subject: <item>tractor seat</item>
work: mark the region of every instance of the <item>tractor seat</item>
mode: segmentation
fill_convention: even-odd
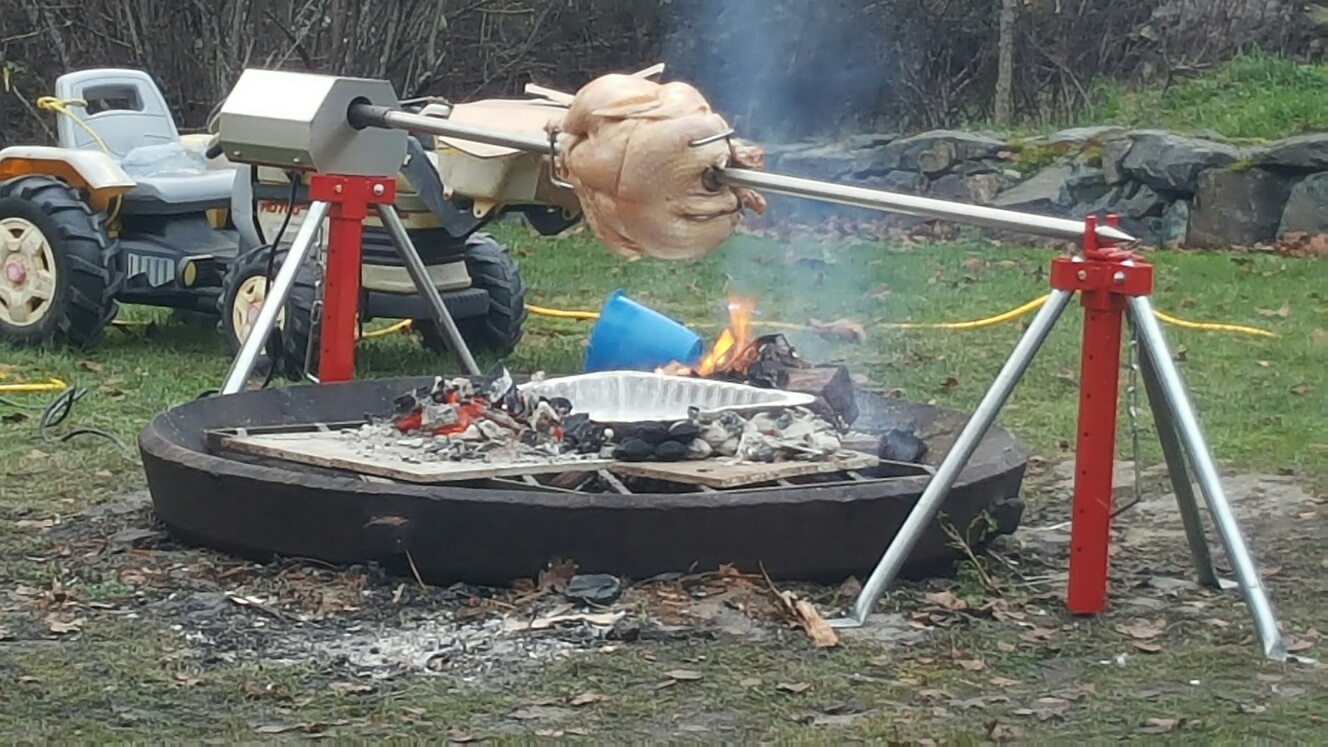
[[[235,169],[214,170],[208,168],[203,156],[178,142],[171,142],[137,147],[129,151],[119,164],[137,183],[125,196],[125,213],[130,214],[145,214],[156,215],[194,213],[216,208],[230,207],[235,175]]]

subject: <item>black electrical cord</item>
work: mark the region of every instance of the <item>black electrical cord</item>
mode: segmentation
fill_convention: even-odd
[[[300,176],[298,172],[286,172],[291,184],[291,189],[288,197],[286,214],[270,246],[268,257],[264,298],[266,303],[267,297],[271,290],[275,272],[275,258],[282,239],[292,218],[298,193],[298,189],[300,182]],[[263,382],[260,388],[265,389],[269,387],[277,367],[277,360],[272,360],[269,365]],[[274,326],[272,334],[276,336],[278,351],[282,343],[280,329]]]
[[[64,442],[79,435],[96,435],[112,441],[124,451],[128,448],[120,438],[109,432],[94,428],[77,428],[55,438],[48,433],[48,429],[58,425],[66,419],[72,410],[74,404],[80,400],[87,394],[88,390],[71,386],[56,396],[52,402],[44,408],[38,424],[39,435],[43,441]]]
[[[270,292],[275,273],[275,255],[292,218],[297,198],[300,181],[298,172],[286,172],[292,187],[288,196],[286,213],[273,241],[259,248],[266,247],[269,251],[265,276],[265,299]],[[270,386],[277,366],[275,360],[270,362],[265,378],[260,388],[265,389]],[[220,390],[215,388],[202,391],[195,399],[202,399],[219,394]],[[274,327],[272,334],[277,335],[277,349],[280,349],[280,329]],[[255,226],[261,234],[261,226],[257,220],[257,212],[255,212]],[[256,170],[251,172],[251,176],[256,175]]]

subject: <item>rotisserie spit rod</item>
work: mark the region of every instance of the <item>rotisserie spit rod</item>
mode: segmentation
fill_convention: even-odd
[[[844,185],[831,182],[730,167],[718,175],[719,180],[730,185],[870,209],[1070,240],[1082,239],[1086,228],[1086,222],[902,194],[876,189]],[[454,138],[535,153],[550,153],[553,147],[547,139],[514,133],[483,129],[434,117],[409,113],[387,107],[358,104],[350,107],[350,121],[356,127],[380,127]],[[1137,239],[1115,227],[1101,225],[1096,228],[1098,238],[1104,241],[1130,243]]]

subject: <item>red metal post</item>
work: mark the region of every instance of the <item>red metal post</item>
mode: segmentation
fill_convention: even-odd
[[[395,199],[395,179],[390,178],[313,174],[310,178],[309,192],[311,200],[330,202],[326,266],[322,290],[323,303],[319,333],[318,380],[324,383],[348,381],[354,377],[354,349],[357,327],[361,273],[362,221],[367,217],[370,205],[382,203],[391,204]]]
[[[1088,218],[1082,258],[1059,257],[1052,261],[1051,284],[1054,288],[1078,292],[1085,311],[1081,355],[1080,392],[1076,449],[1067,607],[1074,614],[1096,614],[1105,608],[1116,439],[1121,338],[1127,297],[1150,294],[1153,268],[1133,253],[1097,245],[1095,218]]]

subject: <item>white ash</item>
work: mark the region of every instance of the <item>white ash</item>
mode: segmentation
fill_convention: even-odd
[[[422,434],[405,436],[389,423],[367,424],[340,432],[341,437],[352,443],[358,456],[416,464],[447,462],[472,462],[510,465],[525,464],[571,464],[605,458],[608,447],[600,453],[579,454],[560,451],[555,444],[543,443],[528,445],[512,437],[512,433],[491,420],[476,420],[462,433],[447,435]]]
[[[830,459],[840,451],[842,442],[834,426],[804,407],[786,408],[778,413],[756,413],[748,420],[730,411],[724,411],[713,417],[700,419],[701,431],[693,449],[698,454],[709,452],[714,455],[733,458],[735,462],[815,461]]]

